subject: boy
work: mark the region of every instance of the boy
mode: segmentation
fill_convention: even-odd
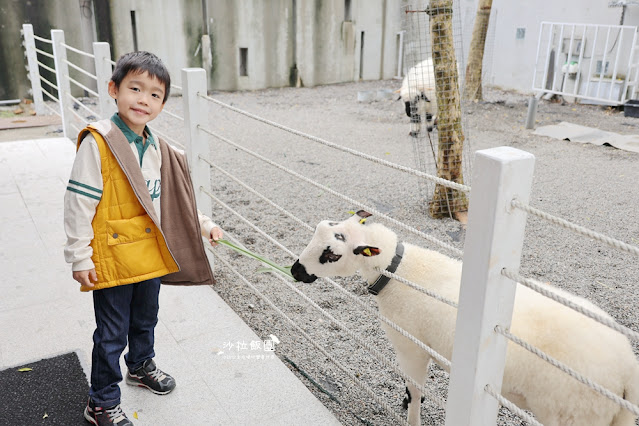
[[[170,91],[170,75],[160,59],[148,52],[134,52],[122,56],[117,62],[109,86],[109,92],[116,102],[119,111],[109,120],[103,120],[88,126],[78,136],[78,148],[65,197],[66,262],[72,263],[73,278],[80,283],[82,291],[93,291],[96,328],[93,337],[91,380],[88,402],[84,412],[85,419],[95,425],[132,425],[120,407],[120,389],[118,383],[122,380],[119,359],[128,342],[128,353],[124,356],[128,369],[126,380],[128,384],[143,387],[157,394],[167,394],[175,388],[175,380],[154,365],[154,329],[157,323],[160,282],[171,284],[211,284],[215,282],[200,239],[200,232],[212,245],[223,236],[221,229],[196,209],[193,189],[184,155],[161,140],[155,139],[146,125],[162,111]]]

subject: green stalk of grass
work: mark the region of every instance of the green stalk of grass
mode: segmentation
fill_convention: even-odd
[[[226,246],[234,250],[243,255],[257,260],[269,266],[266,268],[260,268],[257,272],[265,272],[276,271],[282,274],[293,281],[295,281],[290,271],[291,267],[287,267],[281,266],[270,260],[264,257],[250,251],[244,248],[238,246],[225,239],[221,239],[216,241],[218,243]]]

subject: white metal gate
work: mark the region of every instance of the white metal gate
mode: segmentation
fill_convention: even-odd
[[[541,22],[533,79],[532,89],[539,95],[548,94],[555,94],[577,99],[584,103],[591,103],[609,105],[619,105],[636,96],[639,65],[639,55],[637,51],[637,27],[633,26],[584,24],[570,23]]]

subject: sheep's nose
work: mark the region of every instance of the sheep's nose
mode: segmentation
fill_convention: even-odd
[[[306,268],[300,263],[298,259],[291,268],[291,273],[296,280],[306,283],[311,283],[313,282],[318,278],[314,275],[309,275],[306,270]]]

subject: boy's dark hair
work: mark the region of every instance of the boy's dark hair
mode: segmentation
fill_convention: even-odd
[[[165,92],[163,102],[164,104],[169,97],[171,80],[168,70],[159,58],[152,53],[144,51],[138,51],[125,54],[120,57],[115,66],[111,79],[115,84],[118,89],[122,81],[129,73],[142,74],[146,71],[152,77],[156,78],[165,85]]]

